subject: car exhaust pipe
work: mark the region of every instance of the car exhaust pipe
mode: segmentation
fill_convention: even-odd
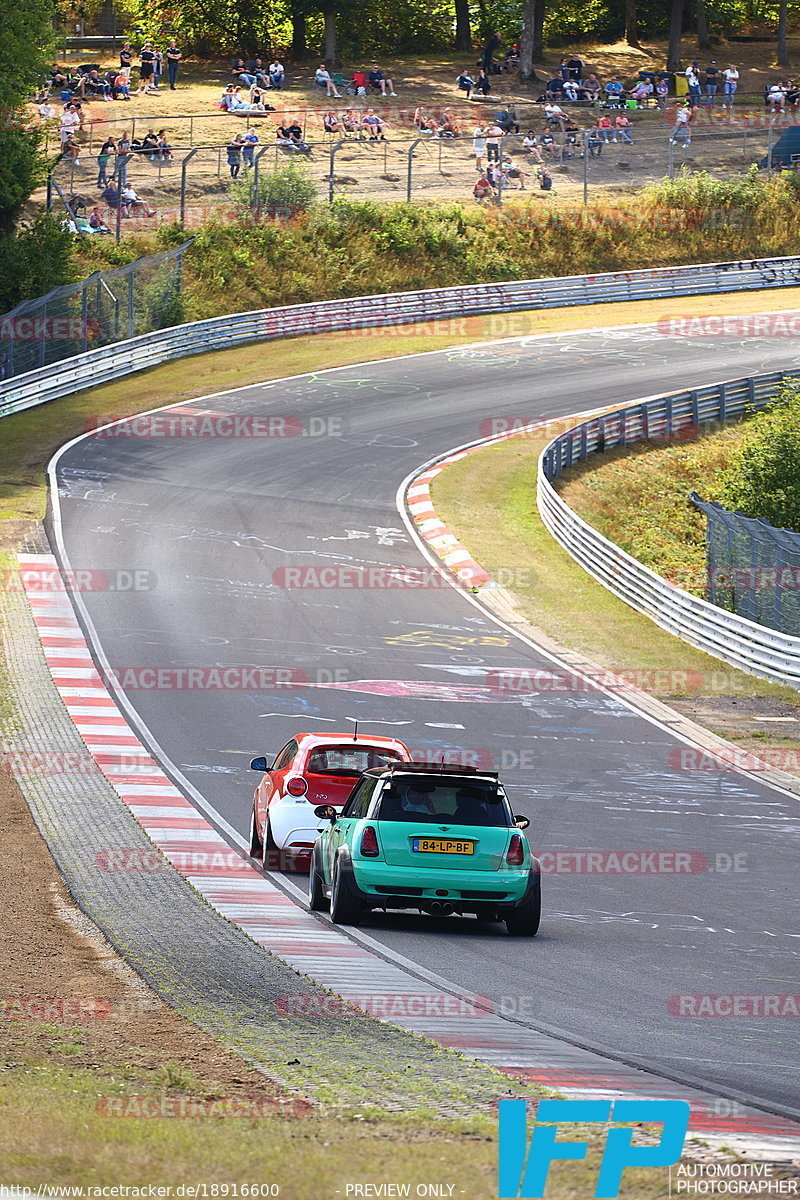
[[[426,907],[430,915],[438,916],[440,915],[445,916],[453,913],[455,905],[448,901],[444,901],[434,900]]]

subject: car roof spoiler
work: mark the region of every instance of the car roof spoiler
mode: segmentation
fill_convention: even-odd
[[[406,762],[398,761],[383,768],[372,768],[383,773],[387,772],[391,775],[395,773],[416,773],[445,774],[461,776],[472,776],[488,778],[499,780],[498,772],[488,771],[469,766],[459,766],[452,764],[438,764],[430,762]]]

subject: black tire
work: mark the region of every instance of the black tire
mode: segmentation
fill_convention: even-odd
[[[331,891],[330,912],[333,923],[337,924],[358,926],[364,911],[361,901],[352,889],[349,874],[341,870],[340,861],[337,856],[333,870]]]
[[[327,911],[331,905],[324,892],[322,875],[318,867],[318,859],[316,849],[312,854],[309,873],[308,896],[309,907],[313,911],[318,912]]]
[[[541,889],[538,883],[536,887],[532,889],[524,903],[510,912],[506,918],[506,929],[511,936],[534,937],[539,929],[541,913]]]
[[[280,870],[280,853],[272,833],[268,808],[265,817],[262,850],[262,864],[265,870]]]
[[[255,807],[254,807],[251,814],[250,835],[250,848],[249,852],[252,857],[261,859],[263,855],[263,847],[262,842],[257,830]]]

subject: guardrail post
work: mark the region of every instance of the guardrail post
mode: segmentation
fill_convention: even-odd
[[[700,421],[699,414],[699,405],[697,391],[692,391],[690,394],[690,401],[691,405],[692,421],[695,428],[699,428]]]
[[[260,180],[260,160],[262,156],[271,147],[265,146],[254,156],[253,177],[253,207],[254,215],[258,216],[260,204],[259,188]]]
[[[186,194],[186,176],[187,166],[192,157],[197,153],[198,148],[191,149],[182,162],[181,171],[180,206],[180,224],[183,226],[185,222]]]
[[[329,154],[329,180],[328,201],[332,204],[334,199],[335,181],[335,156],[341,146],[345,144],[343,139],[331,144]]]
[[[747,377],[748,401],[748,406],[753,407],[755,403],[755,382],[753,377]]]
[[[88,319],[88,289],[89,279],[84,281],[81,291],[81,346],[82,352],[86,352],[88,345],[88,337],[87,333]]]
[[[721,383],[719,390],[719,418],[723,423],[727,418],[727,402],[726,383]]]
[[[134,307],[135,303],[135,277],[136,267],[134,261],[130,266],[128,276],[128,302],[129,312],[128,316],[129,338],[133,338],[135,334],[135,311]]]
[[[583,156],[584,160],[583,179],[583,204],[588,206],[589,172],[589,144],[590,134],[589,130],[583,130]]]
[[[772,174],[772,161],[773,139],[773,118],[769,118],[767,149],[767,178],[770,179]]]
[[[667,396],[665,403],[666,436],[669,441],[674,437],[673,423],[673,396]]]
[[[416,146],[424,139],[418,138],[411,143],[408,151],[406,201],[410,204],[412,193],[412,164],[413,156]]]
[[[626,413],[624,410],[619,413],[619,430],[618,445],[624,448],[627,444],[627,428]]]

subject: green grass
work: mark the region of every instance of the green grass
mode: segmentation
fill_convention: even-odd
[[[432,489],[436,511],[489,573],[526,568],[529,580],[513,590],[524,618],[566,647],[613,671],[666,672],[641,685],[658,696],[680,695],[679,672],[701,672],[707,690],[738,696],[764,695],[797,705],[797,693],[732,669],[659,628],[647,618],[628,607],[590,577],[553,539],[542,523],[536,507],[537,458],[544,440],[511,439],[462,459],[437,476]]]

